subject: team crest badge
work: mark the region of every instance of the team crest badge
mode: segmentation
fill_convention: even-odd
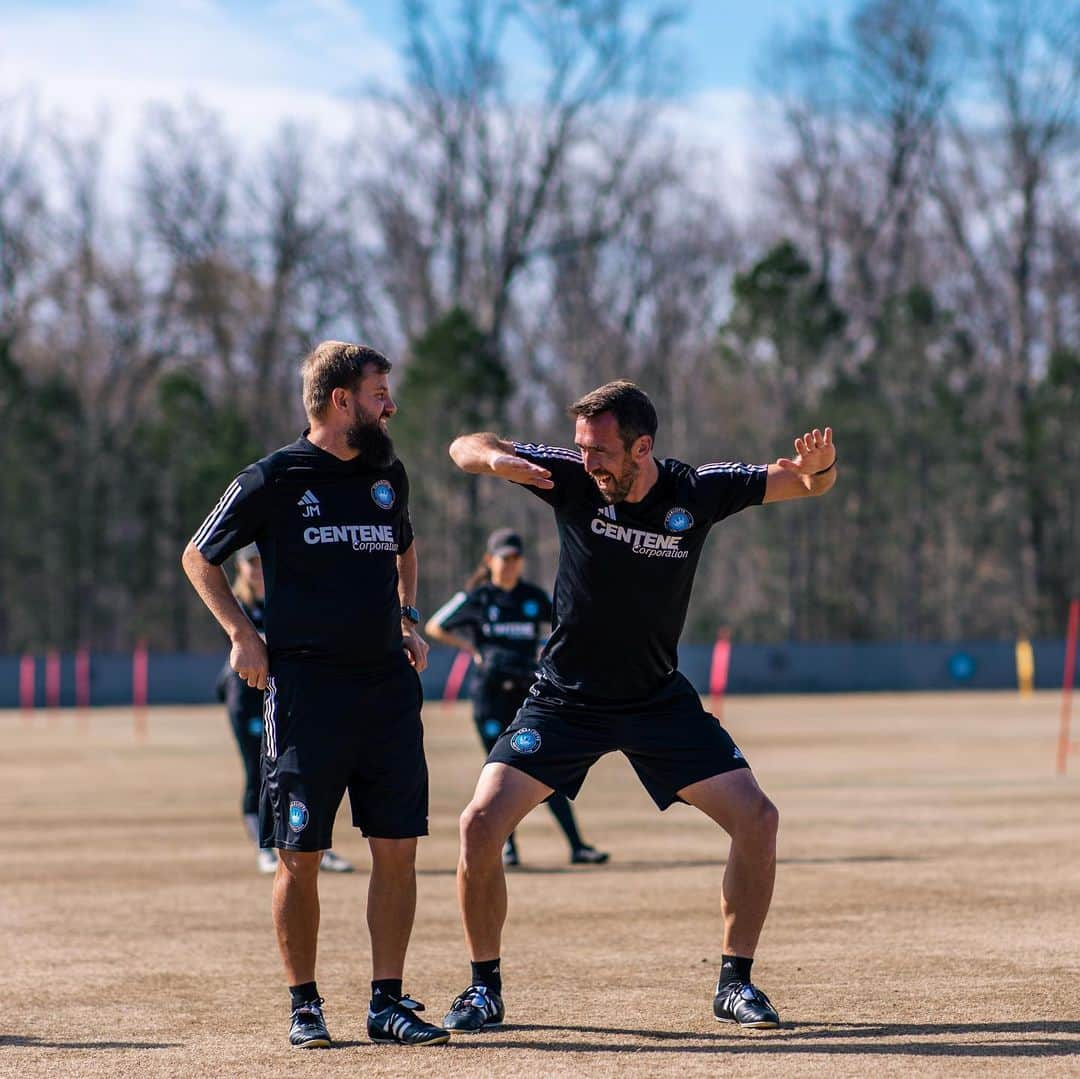
[[[668,513],[665,518],[665,528],[672,532],[681,533],[686,531],[693,527],[694,519],[688,510],[680,507],[674,507]]]
[[[541,736],[537,731],[531,728],[521,728],[510,738],[510,745],[517,752],[523,754],[534,754],[541,746]]]
[[[309,822],[309,812],[305,804],[301,801],[291,801],[289,807],[289,818],[288,816],[290,830],[296,833],[302,832],[307,826]]]
[[[539,603],[535,600],[529,599],[523,605],[523,611],[526,616],[532,618],[537,616],[539,612]]]
[[[389,509],[393,506],[396,499],[395,491],[389,482],[385,480],[379,480],[373,486],[371,490],[372,498],[378,506],[384,509]]]

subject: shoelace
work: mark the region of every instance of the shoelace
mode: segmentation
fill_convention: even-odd
[[[391,1008],[398,1006],[407,1011],[414,1012],[421,1012],[425,1010],[425,1005],[407,995],[401,997],[390,1001],[392,1002],[386,1007]]]
[[[751,1000],[755,1003],[762,1004],[772,1009],[773,1005],[765,993],[749,982],[735,981],[728,986],[725,993],[725,1004],[733,1007],[734,999],[742,999]],[[750,997],[744,996],[744,989],[749,989],[751,993]]]
[[[475,985],[467,988],[453,1003],[451,1007],[452,1011],[466,1004],[472,1007],[482,1008],[490,1003],[490,990],[484,986]]]
[[[293,1014],[296,1016],[307,1014],[315,1017],[321,1020],[322,1016],[321,1006],[325,1003],[323,998],[316,998],[316,1000],[305,1002],[294,1009]]]

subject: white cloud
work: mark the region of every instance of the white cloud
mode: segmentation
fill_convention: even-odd
[[[269,0],[258,5],[229,5],[217,0],[170,0],[170,5],[144,5],[134,0],[105,0],[92,6],[1,2],[4,9],[0,48],[0,100],[16,91],[32,90],[40,110],[50,121],[59,114],[74,128],[92,126],[107,117],[110,136],[107,175],[116,180],[129,178],[137,136],[151,102],[179,104],[194,98],[220,115],[241,157],[252,154],[283,120],[297,123],[313,137],[339,138],[354,128],[359,113],[374,130],[374,104],[359,106],[349,94],[370,81],[394,84],[401,76],[401,64],[393,46],[370,31],[361,12],[345,0]],[[753,201],[754,147],[763,141],[754,95],[744,90],[711,89],[668,104],[665,120],[682,150],[693,156],[695,181],[703,190],[720,191],[731,209],[741,217]]]
[[[399,70],[395,50],[368,30],[361,15],[344,3],[326,0],[316,3],[278,3],[241,14],[211,0],[174,0],[167,5],[143,5],[133,0],[111,0],[90,10],[64,6],[18,5],[6,7],[0,39],[0,95],[30,89],[47,112],[61,111],[76,122],[93,119],[105,111],[121,131],[134,125],[148,101],[179,102],[192,95],[223,111],[238,131],[263,130],[282,119],[320,120],[329,128],[339,127],[349,110],[343,96],[366,80],[393,81]]]

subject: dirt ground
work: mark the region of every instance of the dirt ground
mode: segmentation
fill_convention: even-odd
[[[1063,780],[1053,774],[1057,697],[1003,694],[737,698],[726,703],[724,720],[782,812],[777,890],[754,975],[779,1008],[784,1026],[773,1032],[744,1032],[714,1023],[709,1005],[720,956],[718,891],[727,846],[714,826],[685,806],[657,814],[622,757],[606,757],[591,775],[576,805],[586,838],[613,853],[610,866],[571,868],[553,821],[542,807],[519,831],[524,868],[512,875],[503,964],[508,1014],[502,1030],[425,1049],[372,1046],[362,1030],[368,975],[363,874],[322,877],[323,913],[319,973],[335,1050],[301,1052],[287,1047],[287,998],[269,923],[269,878],[256,875],[239,817],[240,771],[224,716],[216,709],[157,708],[137,741],[130,711],[0,714],[0,822],[5,840],[0,899],[4,1007],[0,1019],[0,1075],[25,1077],[442,1076],[746,1076],[1080,1076],[1080,754]],[[469,976],[454,895],[457,815],[471,790],[482,756],[464,705],[432,704],[424,711],[432,782],[432,836],[421,843],[419,912],[404,986],[438,1018]],[[367,848],[342,815],[335,846],[364,867]]]

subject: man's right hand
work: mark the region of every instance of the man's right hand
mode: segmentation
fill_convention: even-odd
[[[261,691],[266,689],[268,673],[268,652],[266,644],[252,626],[250,631],[246,631],[233,643],[229,660],[231,668],[251,687]]]
[[[512,454],[498,454],[491,459],[489,466],[493,475],[506,480],[543,489],[550,489],[554,487],[550,471],[519,456]]]

